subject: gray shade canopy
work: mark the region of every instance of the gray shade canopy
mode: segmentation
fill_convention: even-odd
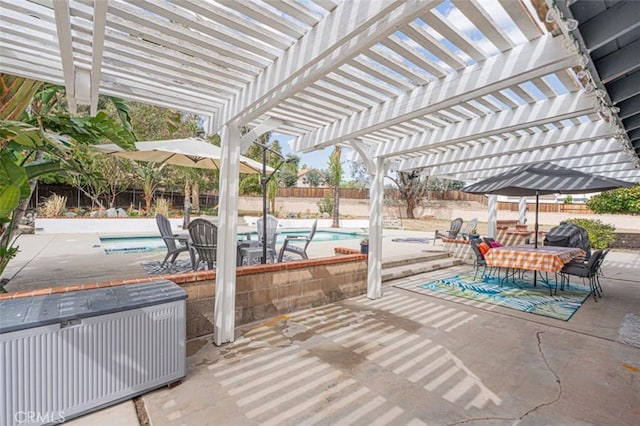
[[[595,175],[566,168],[547,162],[540,162],[516,168],[462,188],[463,192],[482,194],[491,194],[513,196],[530,196],[561,193],[572,194],[600,192],[622,187],[630,187],[634,183]]]

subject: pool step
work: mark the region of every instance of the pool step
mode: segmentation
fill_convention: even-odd
[[[431,255],[422,255],[410,258],[396,259],[390,259],[384,262],[382,268],[382,282],[403,278],[428,272],[460,265],[463,263],[461,259],[451,257],[446,253],[435,253]]]
[[[439,252],[423,252],[419,254],[409,256],[405,256],[391,257],[383,260],[382,266],[383,270],[388,268],[392,268],[404,265],[408,265],[416,263],[422,263],[434,260],[445,259],[449,259],[449,254],[446,252]]]

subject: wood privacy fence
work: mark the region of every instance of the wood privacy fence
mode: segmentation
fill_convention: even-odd
[[[278,188],[277,197],[288,198],[322,198],[326,195],[333,196],[333,188],[321,187],[315,187],[313,188]],[[466,193],[456,190],[447,190],[443,191],[427,191],[425,198],[429,200],[475,201],[487,205],[487,199],[483,195],[471,194]],[[340,198],[347,199],[369,199],[369,189],[340,188]],[[385,188],[385,197],[397,199],[402,199],[397,189]]]
[[[586,214],[594,214],[585,204],[569,204],[547,203],[539,203],[539,212],[552,213]],[[519,203],[515,202],[498,202],[497,205],[498,210],[519,211]],[[535,203],[527,203],[528,212],[535,212]]]

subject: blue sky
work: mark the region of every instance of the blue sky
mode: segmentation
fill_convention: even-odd
[[[333,151],[333,146],[325,149],[311,152],[305,154],[296,152],[291,149],[289,142],[295,138],[292,136],[276,133],[272,133],[272,140],[278,140],[285,155],[290,154],[298,155],[301,159],[300,166],[305,164],[310,168],[321,169],[327,169],[329,156]],[[352,180],[351,174],[351,170],[347,161],[345,161],[348,151],[343,149],[342,153],[344,174],[344,180],[347,181]]]

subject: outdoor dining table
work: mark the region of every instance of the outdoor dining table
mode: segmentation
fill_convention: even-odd
[[[502,268],[506,268],[507,272],[504,279],[508,279],[508,270],[529,270],[534,271],[534,274],[538,272],[545,272],[558,273],[566,263],[573,259],[586,256],[586,253],[580,248],[573,247],[541,246],[535,247],[529,244],[521,244],[521,245],[498,247],[490,249],[485,255],[485,260],[488,266]]]

